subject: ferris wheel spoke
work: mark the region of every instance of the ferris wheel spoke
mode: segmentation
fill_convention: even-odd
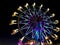
[[[45,28],[47,34],[48,33],[50,36],[52,34],[52,30],[51,32],[48,28]]]
[[[33,29],[32,31],[32,36],[33,40],[35,36],[35,31]]]
[[[29,16],[27,15],[24,16],[29,19]]]
[[[29,26],[25,25],[21,27],[21,30],[29,28],[27,27]]]
[[[48,22],[44,27],[48,29],[49,28],[50,29],[54,29],[54,28],[51,24],[50,26]]]
[[[40,34],[39,38],[41,42],[44,42],[44,36],[42,31],[40,30],[39,36]]]
[[[27,29],[25,34],[26,36],[31,33],[32,33],[32,31],[29,26],[28,29]]]
[[[25,20],[25,22],[20,21],[19,24],[23,24],[28,25],[28,22],[27,24]]]

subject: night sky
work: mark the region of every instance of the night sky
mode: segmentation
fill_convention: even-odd
[[[10,32],[11,34],[12,30],[17,28],[16,25],[12,26],[9,26],[10,20],[13,19],[11,15],[12,15],[14,11],[17,11],[17,8],[21,5],[22,6],[28,2],[31,6],[35,1],[39,7],[40,4],[43,4],[44,5],[44,9],[49,8],[50,8],[50,12],[53,13],[57,14],[56,15],[54,18],[54,19],[58,19],[59,21],[60,17],[60,1],[58,0],[49,0],[51,1],[47,0],[39,0],[41,1],[37,0],[0,0],[0,4],[1,2],[0,7],[0,12],[1,10],[0,15],[0,29],[1,27],[0,32],[0,45],[17,45],[18,39],[22,37],[23,36],[19,33],[18,33],[15,35],[11,36]],[[52,42],[54,42],[54,45],[56,44],[57,45],[57,43],[60,43],[60,39],[57,40]],[[60,32],[58,32],[57,35],[60,36]],[[60,28],[60,23],[57,25],[55,26],[59,26]],[[60,38],[60,37],[59,36],[59,38]]]

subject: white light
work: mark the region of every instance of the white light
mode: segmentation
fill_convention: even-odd
[[[55,15],[53,12],[52,16],[54,17]]]
[[[50,43],[51,45],[52,43],[51,39],[50,41],[49,39]]]
[[[18,31],[19,33],[18,29],[14,29],[16,30],[12,30],[14,31],[10,34],[12,35],[16,34]]]
[[[43,7],[43,4],[41,4],[40,9]]]
[[[20,40],[21,40],[22,42],[25,37],[24,35]]]
[[[44,45],[43,41],[42,43],[41,41],[41,45]]]
[[[48,39],[47,35],[45,38],[46,39]]]
[[[55,13],[54,13],[49,17],[54,17],[55,15]]]
[[[28,3],[26,3],[25,7],[28,8]]]
[[[33,8],[36,4],[37,3],[33,3],[32,7],[33,5]]]
[[[47,8],[47,12],[51,9]]]

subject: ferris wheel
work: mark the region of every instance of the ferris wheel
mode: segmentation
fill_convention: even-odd
[[[55,26],[56,24],[58,24],[59,22],[58,20],[53,20],[53,17],[56,15],[54,13],[51,14],[49,11],[51,9],[47,8],[47,9],[45,9],[43,8],[43,4],[41,4],[40,6],[36,6],[36,3],[33,3],[32,6],[29,6],[29,4],[28,3],[25,4],[23,8],[22,6],[19,6],[19,8],[17,9],[18,11],[13,13],[12,17],[17,17],[17,20],[13,20],[11,21],[10,25],[14,25],[14,24],[17,24],[18,25],[18,28],[17,29],[13,30],[13,32],[11,33],[12,35],[17,33],[20,32],[24,36],[19,40],[20,42],[19,42],[19,45],[21,45],[22,42],[24,38],[28,39],[28,40],[33,40],[29,42],[35,42],[34,44],[37,45],[37,44],[35,44],[36,42],[38,42],[38,45],[42,44],[41,45],[44,45],[46,43],[46,45],[48,45],[48,44],[53,44],[52,41],[50,39],[51,36],[55,40],[58,39],[58,36],[55,34],[55,32],[59,32],[60,31],[60,28]],[[33,44],[33,43],[32,43]],[[25,44],[24,45],[25,45]]]

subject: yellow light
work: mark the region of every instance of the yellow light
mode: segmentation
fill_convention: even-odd
[[[47,43],[49,44],[48,40]]]
[[[45,14],[50,10],[48,7],[47,10],[43,13]]]
[[[14,31],[10,34],[12,35],[16,34],[18,31],[19,33],[18,29],[14,29],[16,30],[12,30]]]
[[[52,44],[52,42],[53,41],[49,40],[50,44]]]
[[[28,3],[26,3],[25,7],[28,8]]]
[[[55,15],[53,12],[52,16],[54,17]]]
[[[57,20],[55,20],[55,22],[52,23],[57,24],[60,22]]]
[[[49,40],[51,39],[47,40],[47,43],[51,45],[52,44],[53,44],[51,40]]]
[[[12,16],[13,17],[17,15],[19,13],[15,12],[14,12]]]
[[[25,37],[24,35],[20,40],[21,40],[22,42]]]
[[[35,7],[36,3],[34,2],[32,6]]]
[[[60,28],[58,27],[56,27],[57,31],[60,31]]]
[[[55,34],[54,33],[55,37],[55,40],[59,39],[57,38],[59,37]]]
[[[55,33],[54,35],[51,36],[56,40],[58,39],[58,37]]]
[[[57,32],[59,32],[60,30],[59,26],[58,28],[57,26],[56,29],[53,29]]]
[[[43,6],[43,4],[40,5],[42,6],[38,7],[41,9]]]
[[[48,7],[46,12],[48,12],[50,9]]]
[[[55,13],[54,13],[49,17],[54,17],[55,15]]]
[[[47,40],[48,38],[46,35],[45,39]]]
[[[22,8],[23,9],[20,5],[19,8],[17,10],[22,12]]]
[[[16,22],[18,21],[15,20],[11,20],[11,23],[8,25],[18,24]]]
[[[34,44],[32,43],[34,42],[30,42],[30,45]]]

